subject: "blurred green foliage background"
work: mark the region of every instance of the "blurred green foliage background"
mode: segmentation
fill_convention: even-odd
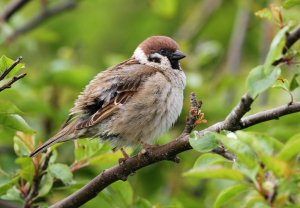
[[[130,57],[136,46],[147,37],[153,35],[166,35],[175,39],[188,57],[181,62],[187,77],[187,86],[185,92],[184,108],[179,120],[169,132],[161,136],[157,143],[165,143],[178,136],[183,129],[189,106],[189,93],[194,92],[203,102],[203,111],[208,122],[196,128],[201,129],[225,118],[242,94],[246,91],[245,80],[250,70],[263,62],[271,41],[279,28],[275,21],[270,21],[254,16],[255,12],[269,6],[270,1],[206,0],[147,0],[143,1],[133,0],[94,0],[92,1],[78,1],[75,8],[50,18],[39,26],[13,39],[9,38],[12,33],[42,11],[41,1],[33,1],[12,17],[9,23],[2,23],[0,35],[0,53],[14,59],[23,55],[27,76],[18,82],[11,89],[0,92],[0,99],[13,102],[22,111],[22,115],[36,133],[36,137],[39,142],[45,141],[59,129],[78,94],[89,81],[99,72]],[[211,207],[218,193],[233,182],[226,180],[201,180],[182,176],[183,172],[191,168],[199,154],[193,150],[180,155],[182,162],[178,165],[168,162],[162,162],[140,170],[126,182],[118,182],[83,207],[114,207],[143,206],[148,203],[161,207]],[[69,187],[53,189],[45,198],[50,204],[66,196],[107,168],[117,164],[120,153],[112,153],[108,144],[105,144],[90,165],[74,172],[74,179],[78,182]],[[283,142],[298,131],[300,115],[295,114],[280,119],[280,121],[271,121],[249,129],[267,133]],[[17,157],[13,150],[13,139],[15,130],[0,126],[0,168],[8,172],[14,172],[19,166],[14,162]],[[259,97],[251,112],[254,112],[290,102],[289,94],[278,89],[271,89]],[[58,161],[70,165],[74,160],[73,141],[58,147]],[[283,18],[299,23],[299,5],[291,9],[283,9]],[[0,13],[10,1],[0,0]],[[239,207],[244,202],[236,199],[230,207]],[[52,6],[64,1],[49,0],[47,5]],[[299,100],[300,93],[298,89],[293,92],[295,100]],[[284,75],[289,76],[289,67],[285,68]]]

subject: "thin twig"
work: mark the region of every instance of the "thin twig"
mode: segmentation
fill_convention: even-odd
[[[9,21],[9,20],[13,15],[27,4],[30,0],[14,0],[16,1],[12,1],[6,8],[3,13],[0,17],[0,22],[1,20],[6,22]]]
[[[241,120],[241,126],[238,128],[247,128],[256,124],[256,123],[260,123],[265,122],[271,120],[276,120],[285,115],[291,114],[294,113],[299,112],[299,110],[300,102],[294,102],[294,103],[283,105],[274,109],[268,110],[254,114],[254,115],[247,116],[247,117]]]
[[[3,72],[0,76],[0,81],[2,80],[8,75],[10,71],[16,67],[16,65],[18,65],[21,61],[23,59],[22,56],[19,56],[16,61]]]
[[[222,147],[219,147],[215,148],[212,152],[220,155],[229,160],[234,161],[235,161],[236,157],[233,153],[227,151],[223,148]]]
[[[243,116],[244,116],[249,110],[250,112],[251,106],[254,100],[247,94],[243,95],[239,103],[234,108],[226,118],[224,124],[225,125],[223,128],[227,128],[226,126],[228,126],[237,125],[240,121]]]
[[[9,81],[2,86],[0,88],[0,92],[6,89],[11,88],[12,84],[19,80],[20,79],[26,76],[28,74],[24,73],[16,76],[15,76]]]
[[[282,52],[284,55],[290,47],[299,39],[300,35],[300,25],[299,25],[291,32],[287,33],[286,37],[286,41],[285,46]]]
[[[240,7],[236,16],[234,26],[230,40],[229,46],[227,54],[227,58],[225,68],[232,74],[237,74],[240,69],[240,64],[242,53],[243,45],[246,33],[248,26],[250,14],[249,8],[245,8],[242,4]]]
[[[282,53],[283,55],[287,53],[287,52],[300,38],[300,25],[298,25],[292,32],[288,32],[286,35],[285,47],[283,49]],[[285,59],[282,57],[276,60],[271,64],[274,66],[276,66],[283,62],[284,62]]]
[[[249,24],[250,10],[243,5],[240,5],[237,13],[235,19],[233,30],[231,34],[225,65],[225,70],[228,71],[231,76],[235,76],[239,73],[240,69],[241,58],[243,53],[243,49],[245,38],[247,33],[246,32]],[[232,86],[230,86],[226,93],[225,99],[225,103],[227,104],[231,104],[233,100],[235,100],[237,90]]]
[[[211,16],[213,16],[216,11],[221,7],[223,0],[203,0],[205,1],[200,1],[196,4],[194,5],[192,10],[190,12],[188,17],[185,21],[178,29],[175,33],[175,39],[191,40],[192,39],[196,37],[199,32],[206,24],[206,23]]]
[[[201,108],[202,105],[202,101],[197,101],[197,99],[195,93],[191,93],[190,96],[190,109],[188,119],[187,117],[185,128],[183,132],[187,134],[191,133],[195,126],[195,124],[197,120],[199,117],[199,112]]]
[[[76,1],[72,0],[68,0],[56,5],[49,8],[46,8],[39,13],[39,14],[34,17],[28,22],[22,26],[18,28],[16,28],[14,32],[8,37],[8,41],[12,41],[14,39],[18,36],[27,32],[37,27],[42,23],[50,18],[67,10],[73,9],[77,4]]]
[[[36,169],[33,180],[32,184],[28,193],[26,197],[25,198],[25,205],[24,207],[28,208],[32,207],[32,205],[36,196],[38,196],[40,183],[42,179],[46,172],[45,172],[48,167],[50,159],[52,155],[52,152],[50,152],[46,154],[44,161],[41,166]]]

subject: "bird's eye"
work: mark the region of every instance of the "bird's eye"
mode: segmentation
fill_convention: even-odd
[[[159,53],[164,56],[167,55],[167,51],[165,49],[161,49]]]

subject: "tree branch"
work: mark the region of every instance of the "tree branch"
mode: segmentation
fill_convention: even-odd
[[[203,1],[199,1],[199,3],[195,4],[194,8],[193,8],[188,17],[175,33],[175,39],[191,40],[192,39],[199,33],[208,20],[214,13],[216,11],[221,7],[223,0],[205,0]]]
[[[242,54],[243,54],[243,47],[246,35],[246,32],[249,24],[250,10],[243,5],[239,5],[238,11],[235,18],[234,25],[230,39],[225,66],[225,70],[228,71],[231,76],[235,76],[239,73]],[[232,85],[228,90],[225,97],[225,101],[227,104],[231,104],[234,99],[235,101],[236,94],[236,90]]]
[[[45,157],[45,158],[41,166],[39,165],[36,166],[35,172],[32,184],[25,198],[25,203],[24,207],[32,207],[32,205],[34,201],[36,196],[38,196],[40,183],[42,179],[42,178],[46,172],[45,172],[48,167],[50,159],[52,155],[52,152],[49,152]],[[38,162],[35,164],[39,164]]]
[[[196,122],[199,118],[200,114],[199,113],[202,105],[202,101],[197,101],[197,99],[195,93],[191,93],[190,96],[190,109],[188,119],[187,117],[185,128],[183,132],[187,134],[191,133],[195,126]]]
[[[11,88],[12,84],[13,84],[20,79],[26,76],[26,73],[25,73],[15,76],[10,80],[6,83],[4,85],[0,86],[0,92],[6,89]],[[19,56],[17,60],[3,72],[0,76],[0,81],[2,81],[21,61],[22,60],[22,56]]]
[[[268,110],[251,115],[241,120],[241,124],[240,128],[247,128],[256,124],[264,122],[271,120],[278,119],[283,116],[294,113],[299,112],[300,106],[300,102],[294,102],[294,103],[283,105],[279,107],[269,110]]]
[[[284,48],[283,48],[282,52],[283,56],[288,50],[289,49],[300,39],[300,25],[299,25],[291,32],[286,33],[286,39]],[[276,66],[282,62],[284,62],[284,58],[278,58],[280,59],[276,60],[271,64],[274,66]]]
[[[51,208],[74,207],[78,207],[95,197],[100,192],[105,188],[114,182],[120,180],[126,180],[129,175],[142,168],[163,160],[170,160],[180,153],[188,150],[192,148],[190,145],[188,140],[189,136],[187,133],[183,133],[182,135],[169,143],[164,145],[147,149],[146,154],[139,154],[126,160],[125,162],[120,165],[115,166],[107,170],[105,170],[82,188],[66,198],[52,205]],[[239,120],[245,113],[249,111],[250,106],[253,101],[249,96],[245,95],[241,100],[241,102],[232,110],[236,113],[231,112],[227,118],[223,121],[209,127],[197,133],[201,136],[207,131],[216,132],[223,130],[235,131],[249,127],[269,120],[276,119],[285,115],[297,112],[300,112],[300,102],[296,102],[290,105],[285,105],[265,111],[246,117],[239,122],[231,122]],[[233,160],[233,156],[223,150],[218,148],[213,151]]]
[[[26,73],[25,73],[15,76],[9,81],[2,86],[0,88],[0,92],[8,88],[11,88],[12,84],[19,80],[20,79],[26,76]]]
[[[27,32],[37,27],[42,23],[48,19],[53,16],[61,13],[67,10],[73,9],[77,4],[75,0],[69,0],[62,2],[62,3],[49,8],[45,8],[45,9],[41,11],[42,12],[31,19],[31,20],[24,25],[16,29],[15,30],[8,38],[9,42],[10,41],[14,39],[18,36]]]
[[[5,22],[9,21],[9,20],[13,15],[27,4],[30,0],[14,0],[16,1],[12,1],[6,8],[3,13],[0,17],[0,21],[5,21]]]
[[[248,27],[250,14],[250,10],[242,5],[241,5],[235,18],[235,21],[234,26],[230,40],[227,54],[227,58],[225,66],[225,69],[229,71],[230,73],[235,75],[239,72],[240,68],[241,56],[242,58],[243,51],[242,51],[246,34],[247,29]]]
[[[234,126],[238,124],[243,116],[249,111],[250,111],[251,108],[250,108],[254,100],[247,94],[243,95],[239,103],[230,113],[226,118],[224,124],[225,126],[221,128],[225,129],[231,127],[229,126]]]
[[[0,76],[0,81],[2,80],[8,75],[10,71],[16,67],[21,61],[23,59],[22,56],[19,56],[17,60],[3,72]]]
[[[298,40],[299,40],[300,36],[300,25],[298,25],[293,31],[286,34],[286,41],[285,46],[282,52],[284,55],[290,47]]]

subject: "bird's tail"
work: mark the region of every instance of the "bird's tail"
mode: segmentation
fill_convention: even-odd
[[[60,130],[57,134],[48,140],[43,144],[35,150],[30,154],[30,157],[34,157],[37,154],[45,150],[50,147],[59,142],[64,142],[73,139],[77,138],[79,135],[77,134],[81,132],[76,131],[75,125],[76,127],[77,122],[72,122],[71,124],[67,125]]]
[[[64,138],[62,141],[63,135],[57,135],[53,137],[48,140],[41,146],[34,150],[30,155],[30,157],[34,157],[37,154],[41,152],[42,152],[48,148],[52,146],[58,142],[65,141]]]

